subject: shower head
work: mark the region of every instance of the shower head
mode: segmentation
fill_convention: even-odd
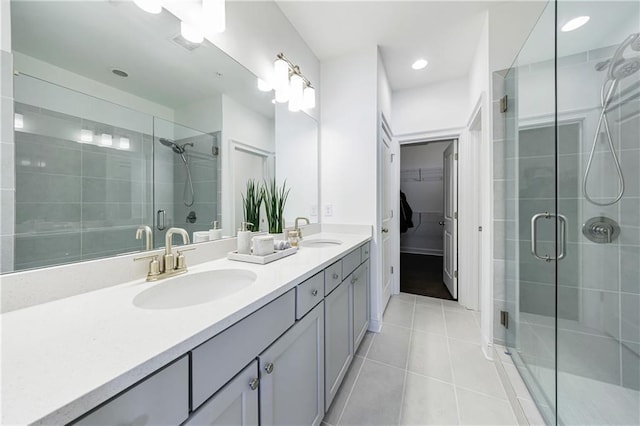
[[[627,60],[623,55],[627,47],[631,47],[632,50],[640,50],[640,33],[632,33],[618,46],[612,58],[609,60],[608,73],[610,79],[615,79],[624,78],[634,73],[638,69],[633,69],[638,67],[634,65],[636,59]]]
[[[613,78],[620,80],[630,76],[640,70],[640,57],[633,58],[625,59],[619,63],[613,66],[610,73]]]
[[[188,146],[194,147],[193,143],[186,143],[182,145],[178,145],[173,141],[169,139],[163,138],[159,138],[159,142],[164,145],[172,149],[176,154],[183,155],[186,151],[185,147]],[[184,161],[184,156],[183,159]]]

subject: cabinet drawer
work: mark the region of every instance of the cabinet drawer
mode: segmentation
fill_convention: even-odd
[[[301,318],[323,299],[324,279],[324,272],[320,272],[297,286],[296,289],[296,320]]]
[[[194,410],[211,396],[252,360],[255,356],[266,348],[289,328],[295,321],[295,292],[292,290],[238,322],[192,351],[192,409]]]
[[[369,259],[370,245],[369,243],[365,243],[365,244],[361,246],[361,262],[363,262]]]
[[[157,372],[118,396],[80,420],[73,424],[80,425],[113,425],[136,424],[163,425],[174,425],[182,423],[188,417],[189,409],[188,397],[189,391],[189,379],[188,356],[184,356],[177,361]]]
[[[338,261],[325,269],[324,282],[324,295],[326,296],[342,282],[342,261]]]
[[[346,277],[354,271],[357,266],[361,264],[361,250],[362,249],[358,248],[345,256],[342,260],[342,277]]]

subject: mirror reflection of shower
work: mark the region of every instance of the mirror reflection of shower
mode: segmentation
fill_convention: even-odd
[[[194,203],[195,197],[192,178],[188,158],[188,153],[186,150],[187,146],[193,147],[194,143],[187,143],[180,145],[169,139],[161,138],[158,140],[164,145],[172,149],[176,154],[180,155],[185,167],[187,175],[185,182],[183,193],[183,202],[186,207],[191,207]]]
[[[629,47],[633,51],[637,52],[640,51],[640,33],[633,33],[626,38],[617,48],[611,59],[601,62],[596,65],[596,71],[602,71],[606,70],[606,78],[602,85],[600,94],[601,104],[601,111],[595,133],[591,150],[583,179],[583,194],[586,199],[593,204],[600,206],[609,206],[615,204],[622,198],[625,189],[624,178],[619,159],[614,148],[612,135],[609,126],[607,114],[607,110],[620,81],[634,74],[640,70],[640,55],[629,58],[624,57],[625,50]],[[590,197],[587,186],[589,175],[591,171],[594,156],[601,129],[604,129],[604,136],[616,168],[619,184],[619,191],[616,197],[613,201],[605,202],[596,201]]]

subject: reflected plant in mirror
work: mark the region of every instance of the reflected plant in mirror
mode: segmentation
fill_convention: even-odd
[[[247,181],[246,188],[246,195],[242,195],[244,221],[251,225],[251,230],[257,229],[260,223],[260,211],[263,200],[263,194],[264,194],[259,185],[255,180],[251,179]]]

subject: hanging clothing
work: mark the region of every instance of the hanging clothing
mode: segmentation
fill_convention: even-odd
[[[412,220],[413,211],[407,201],[406,196],[401,190],[400,193],[400,233],[406,233],[408,229],[414,227]]]

